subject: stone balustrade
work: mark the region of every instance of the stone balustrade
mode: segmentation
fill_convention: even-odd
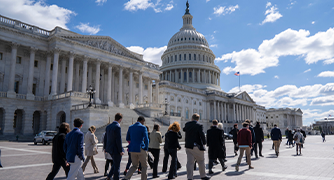
[[[19,21],[5,17],[0,15],[0,23],[5,25],[11,27],[35,34],[43,36],[47,36],[48,37],[50,35],[51,31],[46,30],[32,25],[26,24],[28,23],[23,23]]]
[[[7,92],[0,92],[0,97],[7,97]]]
[[[85,98],[89,98],[89,95],[86,93],[84,93],[71,91],[69,92],[65,92],[65,93],[52,96],[52,100],[60,99],[70,97],[76,97]]]
[[[204,90],[202,90],[188,86],[177,83],[172,82],[168,81],[162,81],[158,84],[161,85],[167,85],[173,87],[179,88],[185,90],[187,90],[193,92],[202,94],[206,94],[206,91]]]
[[[26,99],[27,98],[26,94],[16,94],[16,98],[19,99]]]
[[[139,104],[138,103],[137,108],[162,108],[163,105],[161,104],[147,103],[143,103],[145,104]]]

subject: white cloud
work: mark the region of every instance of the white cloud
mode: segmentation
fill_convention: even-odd
[[[235,11],[235,10],[239,8],[239,5],[234,5],[236,6],[230,6],[226,8],[226,6],[220,7],[222,6],[214,7],[214,14],[216,14],[218,16],[223,15],[230,14]]]
[[[234,51],[231,53],[225,54],[220,57],[216,58],[217,61],[222,61],[226,62],[230,60],[237,65],[234,67],[227,67],[222,71],[226,74],[236,71],[240,71],[244,74],[257,75],[255,74],[264,73],[266,68],[278,66],[279,61],[279,57],[291,55],[295,56],[299,56],[304,59],[307,64],[311,64],[320,61],[324,61],[324,64],[329,64],[334,63],[334,28],[330,28],[325,32],[319,32],[312,36],[310,36],[310,32],[302,29],[298,31],[290,29],[288,29],[278,34],[273,38],[268,40],[265,40],[259,45],[258,50],[254,49],[244,49],[238,52]]]
[[[166,6],[165,11],[168,11],[173,9],[174,8],[173,4],[167,4],[167,8]]]
[[[311,71],[311,69],[308,69],[303,72],[304,73],[306,73]]]
[[[312,21],[312,24],[315,24],[315,21]]]
[[[325,72],[321,72],[321,73],[316,76],[318,77],[334,77],[334,71],[323,71]]]
[[[56,4],[50,5],[46,4],[43,0],[14,0],[16,1],[10,0],[0,0],[0,9],[1,15],[7,16],[11,18],[20,20],[20,21],[34,25],[44,29],[51,30],[57,26],[59,26],[63,28],[68,29],[66,25],[70,20],[71,15],[75,15],[75,12],[65,8],[54,5]]]
[[[213,44],[209,46],[212,47],[216,47],[214,48],[218,47],[218,44]]]
[[[206,2],[209,2],[211,0],[206,0]]]
[[[334,110],[330,110],[325,112],[321,112],[323,111],[319,109],[304,109],[303,112],[303,118],[316,119],[320,120],[320,119],[324,120],[322,119],[329,116],[327,115],[334,114]]]
[[[274,78],[279,79],[279,76],[277,75],[275,75]]]
[[[210,17],[207,19],[212,20],[212,18]]]
[[[266,4],[266,8],[270,8],[265,11],[266,18],[262,21],[261,25],[262,25],[269,22],[274,22],[283,16],[279,13],[277,6],[276,8],[276,5],[271,6],[273,5],[269,2]]]
[[[97,5],[102,5],[108,1],[106,0],[96,0],[95,3],[99,4]]]
[[[89,23],[79,23],[81,24],[74,27],[78,29],[83,33],[87,33],[91,35],[93,35],[97,34],[100,30],[100,25],[96,26],[89,26]]]
[[[259,84],[249,85],[249,84],[241,86],[241,91],[247,91],[249,94],[257,104],[264,106],[268,108],[272,107],[276,108],[285,107],[291,107],[311,105],[322,106],[328,106],[334,104],[334,83],[329,83],[324,85],[318,84],[304,86],[298,87],[294,85],[287,85],[281,86],[275,89],[270,91],[266,90],[266,86]],[[234,87],[228,92],[239,92],[239,87]]]
[[[155,64],[162,65],[161,57],[164,52],[167,48],[167,46],[159,47],[149,47],[145,49],[143,47],[137,46],[131,46],[126,48],[130,49],[128,50],[141,54],[143,54],[143,57],[145,61],[151,62]]]
[[[153,8],[153,10],[157,13],[162,12],[161,8],[162,9],[165,9],[163,10],[168,11],[172,9],[173,9],[173,1],[171,1],[166,5],[160,4],[161,0],[157,0],[155,4],[149,0],[130,0],[123,5],[125,6],[124,9],[130,11],[145,10],[148,8]]]

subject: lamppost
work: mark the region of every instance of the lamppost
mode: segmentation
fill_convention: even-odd
[[[165,107],[165,111],[164,115],[168,115],[167,109],[168,103],[167,98],[165,98],[165,104],[164,102]]]
[[[86,91],[89,95],[90,96],[88,108],[89,107],[93,106],[92,105],[91,101],[93,97],[93,94],[97,93],[96,92],[95,88],[94,90],[91,84],[88,89]]]

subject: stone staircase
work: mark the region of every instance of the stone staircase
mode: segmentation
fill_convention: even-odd
[[[154,124],[159,124],[160,126],[160,132],[161,132],[163,136],[167,131],[169,125],[161,123],[157,118],[153,117],[147,117],[139,111],[126,108],[122,108],[114,107],[109,109],[109,116],[111,117],[115,117],[113,116],[117,113],[121,113],[123,115],[123,119],[121,123],[121,127],[122,141],[124,143],[126,143],[126,136],[128,128],[128,127],[137,122],[137,118],[140,116],[144,116],[145,118],[145,125],[149,126],[151,132],[153,129]],[[109,122],[105,124],[105,125],[98,127],[95,133],[100,143],[102,135],[105,131],[106,126],[110,124],[109,123]],[[115,119],[111,118],[110,122],[111,124],[114,120]]]

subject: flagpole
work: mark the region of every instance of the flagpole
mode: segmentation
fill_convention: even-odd
[[[241,93],[240,82],[240,77],[241,75],[239,71],[239,90]]]

